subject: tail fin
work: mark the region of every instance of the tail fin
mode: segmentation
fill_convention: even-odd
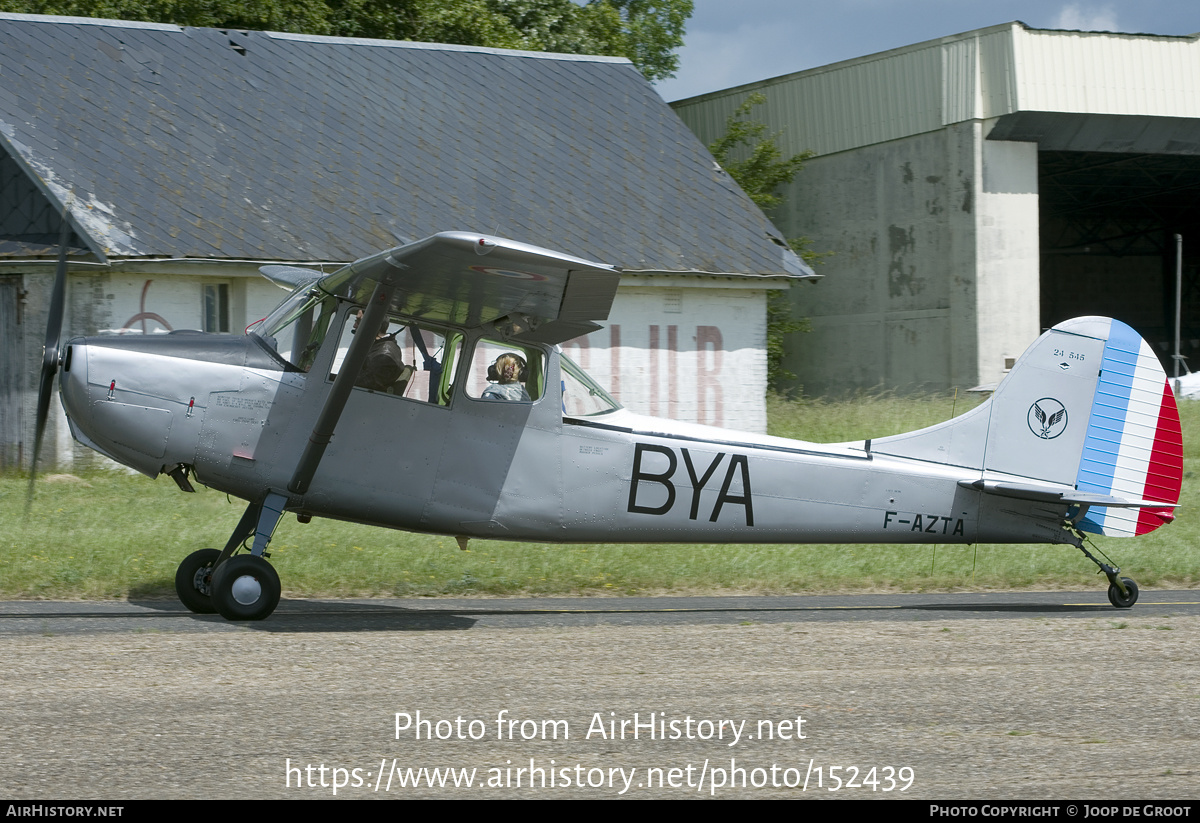
[[[1177,408],[1167,378],[1151,348],[1127,324],[1107,318],[1085,317],[1064,321],[1045,333],[1022,355],[988,402],[951,421],[920,431],[876,441],[875,451],[980,470],[982,476],[970,486],[1005,496],[1039,500],[1055,500],[1087,508],[1077,523],[1080,529],[1110,536],[1133,536],[1150,532],[1174,518],[1170,508],[1147,503],[1177,504],[1182,480],[1182,438]]]
[[[1060,323],[1037,340],[1016,364],[994,395],[983,470],[1075,486],[1077,498],[1112,499],[1115,505],[1091,507],[1077,523],[1080,529],[1110,536],[1131,536],[1148,533],[1174,518],[1170,509],[1135,505],[1139,502],[1177,503],[1182,481],[1182,434],[1174,397],[1159,361],[1147,343],[1129,326],[1110,318],[1084,317]]]

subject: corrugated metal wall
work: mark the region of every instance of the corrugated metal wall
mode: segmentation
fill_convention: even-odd
[[[953,123],[997,117],[1020,110],[1200,117],[1200,38],[1037,30],[1009,23],[718,92],[673,104],[679,116],[708,144],[725,131],[726,120],[749,93],[765,93],[769,103],[753,114],[775,132],[783,132],[782,146],[788,153],[811,149],[820,156],[931,131]]]
[[[1200,117],[1200,41],[1190,38],[1034,30],[1018,30],[1014,39],[1016,65],[1019,69],[1019,108],[1023,110],[1182,117]]]

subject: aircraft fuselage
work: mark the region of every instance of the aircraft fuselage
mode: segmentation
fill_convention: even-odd
[[[533,403],[507,403],[475,399],[457,387],[447,406],[360,389],[351,392],[336,433],[306,493],[288,495],[287,510],[422,532],[502,539],[565,542],[886,542],[891,543],[1060,542],[1063,506],[990,499],[959,482],[978,479],[979,469],[869,452],[867,443],[827,446],[644,417],[620,410],[589,417],[564,417],[559,392],[560,352],[546,347],[547,393]],[[184,464],[202,484],[251,501],[285,487],[332,382],[314,378],[330,369],[320,360],[309,374],[289,369],[251,336],[208,340],[205,361],[188,356],[186,345],[203,342],[198,334],[137,338],[87,338],[70,341],[71,362],[62,379],[62,399],[79,440],[150,477]]]

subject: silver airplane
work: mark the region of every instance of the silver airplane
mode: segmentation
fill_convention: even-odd
[[[1077,547],[1106,574],[1114,607],[1133,606],[1138,585],[1084,548],[1084,532],[1123,537],[1146,533],[1173,519],[1182,477],[1182,439],[1174,398],[1154,353],[1128,325],[1090,316],[1067,321],[1042,334],[984,404],[952,420],[913,433],[841,444],[818,444],[639,416],[623,409],[557,345],[598,328],[610,309],[620,278],[615,268],[497,237],[453,231],[361,259],[327,276],[294,267],[263,267],[264,276],[293,290],[272,313],[242,337],[186,331],[150,336],[76,338],[59,347],[65,262],[60,258],[43,370],[34,465],[55,375],[74,438],[102,454],[149,476],[170,475],[183,491],[192,491],[191,479],[249,502],[224,549],[204,548],[183,559],[175,579],[179,598],[190,610],[242,621],[267,618],[278,605],[282,585],[265,552],[282,514],[323,517],[457,537],[560,542],[855,543],[1064,543]],[[415,354],[409,366],[388,355],[404,346]]]

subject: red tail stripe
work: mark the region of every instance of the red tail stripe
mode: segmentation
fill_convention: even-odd
[[[1182,457],[1182,432],[1175,399],[1169,381],[1165,381],[1156,432],[1143,493],[1144,499],[1178,502],[1182,483],[1183,466]],[[1166,509],[1147,509],[1140,509],[1135,534],[1140,535],[1152,531],[1173,518],[1173,511]]]

